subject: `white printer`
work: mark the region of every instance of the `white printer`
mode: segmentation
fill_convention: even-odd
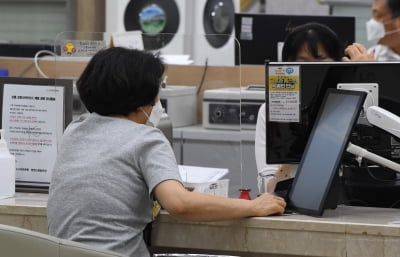
[[[225,88],[205,90],[203,97],[203,107],[202,124],[204,128],[221,129],[230,129],[234,130],[245,129],[255,129],[257,120],[257,116],[259,108],[265,101],[265,85],[251,85],[246,87],[239,87]]]

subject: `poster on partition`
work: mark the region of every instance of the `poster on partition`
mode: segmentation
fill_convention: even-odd
[[[291,66],[274,66],[272,65],[268,67],[268,75],[269,109],[269,121],[280,122],[300,122],[300,67],[295,65]]]
[[[15,156],[16,162],[16,181],[31,183],[49,183],[53,167],[57,153],[57,146],[63,132],[64,107],[64,87],[24,85],[14,84],[5,84],[4,87],[2,112],[2,124],[9,150]]]

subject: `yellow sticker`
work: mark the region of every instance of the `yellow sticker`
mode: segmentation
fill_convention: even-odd
[[[152,212],[153,220],[155,220],[159,213],[161,209],[161,205],[157,202],[159,201],[154,201],[153,204]]]
[[[269,121],[284,122],[299,122],[300,116],[300,90],[301,86],[299,66],[285,66],[287,65],[277,66],[272,65],[268,67],[268,85],[269,113],[268,117]]]

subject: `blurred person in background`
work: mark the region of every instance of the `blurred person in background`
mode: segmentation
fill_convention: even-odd
[[[345,54],[344,61],[368,61],[372,60],[381,61],[400,61],[400,0],[374,0],[372,7],[372,17],[367,23],[367,40],[374,44],[371,48],[367,49],[362,45],[358,43],[355,43],[349,46],[345,50]]]

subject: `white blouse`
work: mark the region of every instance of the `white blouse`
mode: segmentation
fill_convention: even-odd
[[[286,165],[276,164],[267,164],[266,161],[266,112],[265,103],[263,103],[259,109],[258,113],[255,136],[255,154],[258,176],[257,178],[258,182],[258,188],[260,193],[267,192],[273,192],[275,187],[276,182],[289,178],[294,176],[298,165],[284,164]]]
[[[374,54],[374,57],[376,61],[400,61],[400,55],[398,54],[388,47],[387,46],[378,44],[378,45],[373,46],[367,51],[375,53]]]

